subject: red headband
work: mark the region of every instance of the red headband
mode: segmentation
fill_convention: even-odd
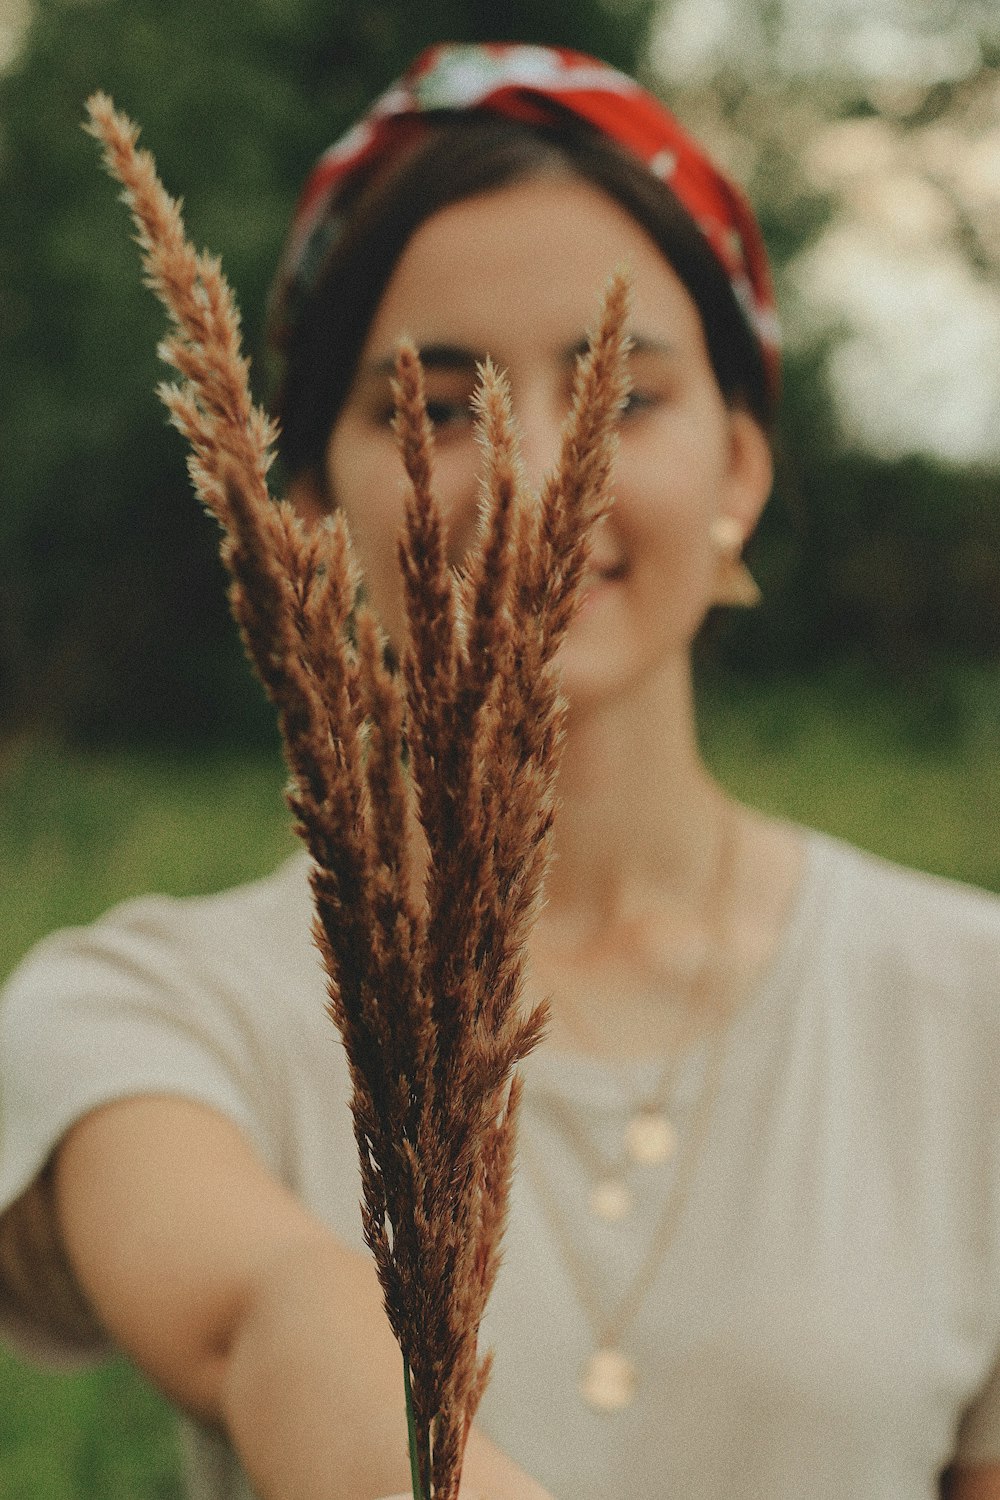
[[[727,276],[762,353],[772,396],[779,382],[780,335],[767,256],[756,220],[741,190],[726,178],[660,102],[626,75],[590,57],[566,49],[514,44],[439,45],[424,50],[403,76],[348,133],[323,154],[305,183],[295,214],[279,280],[279,301],[285,314],[307,294],[337,230],[331,211],[346,180],[375,160],[387,157],[413,138],[415,122],[428,113],[483,111],[534,124],[555,124],[565,110],[586,121],[640,159],[669,188],[692,217]]]

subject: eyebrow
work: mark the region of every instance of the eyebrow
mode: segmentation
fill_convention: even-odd
[[[474,373],[487,354],[461,346],[445,343],[433,343],[418,347],[418,355],[425,369],[459,373]],[[629,351],[632,355],[653,354],[671,358],[676,352],[675,346],[667,341],[641,335],[633,335],[630,339]],[[391,376],[395,369],[395,353],[390,353],[370,365],[365,373],[375,377]],[[589,346],[587,338],[583,337],[562,352],[563,363],[570,364],[586,353]]]
[[[628,336],[628,355],[652,354],[664,357],[672,357],[677,353],[676,346],[666,340],[633,333]],[[587,338],[583,338],[566,351],[565,357],[570,360],[585,355],[589,346]]]
[[[441,343],[419,346],[417,351],[424,369],[463,372],[473,372],[484,357],[462,346]],[[368,366],[368,373],[374,376],[385,376],[395,374],[396,355],[394,351]]]

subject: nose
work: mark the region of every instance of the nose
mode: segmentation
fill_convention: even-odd
[[[525,392],[519,398],[515,395],[514,414],[517,425],[524,474],[529,490],[536,493],[558,460],[561,432],[565,411],[547,392]]]

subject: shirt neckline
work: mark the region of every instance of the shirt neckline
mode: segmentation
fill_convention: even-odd
[[[782,997],[789,994],[807,933],[822,908],[819,896],[825,880],[823,870],[837,842],[816,830],[790,824],[803,838],[802,868],[780,934],[774,948],[723,1025],[725,1034],[721,1040],[724,1046],[748,1029],[758,1034]],[[521,1066],[526,1093],[560,1096],[585,1102],[599,1109],[616,1109],[633,1102],[663,1076],[664,1059],[661,1054],[611,1060],[548,1045],[544,1040]],[[708,1052],[717,1044],[715,1033],[697,1039],[677,1055],[674,1075],[680,1082],[701,1070]]]

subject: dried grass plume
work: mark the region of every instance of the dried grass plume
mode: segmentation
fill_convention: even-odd
[[[405,344],[398,353],[396,434],[409,484],[399,554],[408,620],[400,672],[390,671],[379,622],[357,598],[358,574],[342,514],[308,531],[287,503],[272,501],[266,484],[276,436],[272,421],[251,400],[236,307],[217,260],[188,245],[178,205],[165,192],[134,125],[98,93],[88,101],[89,123],[134,220],[146,280],[165,306],[171,327],[159,353],[179,378],[158,388],[171,419],[190,444],[189,469],[198,496],[220,523],[233,612],[252,662],[277,710],[291,777],[288,799],[311,856],[316,938],[326,967],[330,1011],[347,1053],[362,1184],[364,1234],[375,1260],[390,1323],[404,1355],[415,1431],[415,1487],[441,1500],[457,1494],[464,1444],[490,1368],[478,1347],[480,1320],[497,1272],[514,1152],[514,1125],[520,1089],[516,1067],[540,1038],[546,1010],[522,1006],[526,942],[538,907],[550,840],[563,714],[554,659],[577,602],[593,523],[606,512],[615,423],[625,397],[627,288],[621,274],[610,282],[597,330],[580,364],[558,464],[536,498],[523,488],[506,378],[487,362],[475,404],[484,465],[479,539],[459,576],[448,565],[442,518],[432,492],[433,442],[417,352]]]

